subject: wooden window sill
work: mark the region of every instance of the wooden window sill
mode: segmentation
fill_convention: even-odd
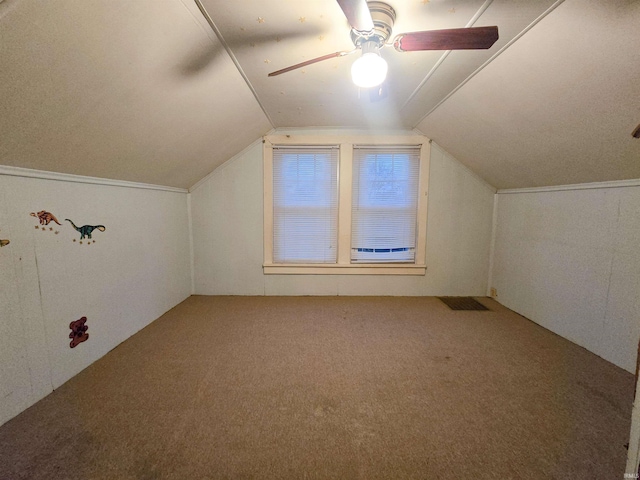
[[[426,271],[426,265],[407,264],[397,263],[379,263],[375,264],[263,264],[263,273],[269,275],[273,274],[290,275],[397,275],[425,275]]]

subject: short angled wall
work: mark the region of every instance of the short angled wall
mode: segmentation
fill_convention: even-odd
[[[635,371],[640,321],[640,180],[537,189],[498,191],[492,278],[491,286],[497,289],[497,301],[560,335],[584,347],[611,362],[631,372]]]
[[[186,191],[124,182],[113,182],[2,167],[0,174],[0,240],[9,240],[0,249],[0,425],[27,408],[190,295],[189,239]],[[86,317],[89,339],[70,349],[70,322]],[[67,218],[80,227],[87,225],[103,225],[106,230],[93,229],[91,241],[73,228]],[[62,225],[52,220],[45,226],[30,212],[50,211]]]

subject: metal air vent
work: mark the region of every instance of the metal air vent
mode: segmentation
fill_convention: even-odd
[[[489,309],[478,301],[471,297],[437,297],[452,310],[484,311],[488,311]]]

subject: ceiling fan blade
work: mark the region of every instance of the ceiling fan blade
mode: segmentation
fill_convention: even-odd
[[[351,27],[359,32],[371,32],[374,27],[373,21],[366,0],[337,0]]]
[[[276,76],[300,68],[316,63],[333,58],[345,56],[355,52],[357,49],[349,51],[343,51],[337,52],[319,57],[303,62],[285,68],[268,74],[269,77]]]
[[[497,26],[487,26],[485,27],[479,27],[437,30],[407,33],[396,36],[394,40],[394,47],[399,51],[450,50],[477,49],[488,49],[499,39]]]

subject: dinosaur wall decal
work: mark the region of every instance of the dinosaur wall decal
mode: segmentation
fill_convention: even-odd
[[[5,239],[0,239],[0,247],[3,247],[8,245],[9,243],[10,245],[10,241]]]
[[[47,225],[52,221],[53,221],[59,225],[61,225],[61,224],[53,214],[49,212],[42,210],[42,211],[35,213],[33,212],[29,215],[38,218],[40,225]]]
[[[73,221],[69,219],[64,220],[70,222],[74,229],[81,234],[80,240],[85,238],[91,239],[93,230],[98,230],[102,232],[106,231],[106,227],[102,225],[96,225],[94,226],[90,225],[86,225],[79,227],[75,225]]]

